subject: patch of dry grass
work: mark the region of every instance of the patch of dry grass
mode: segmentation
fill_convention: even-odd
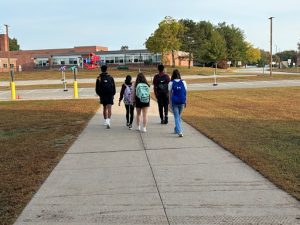
[[[100,106],[96,100],[61,100],[59,101],[50,101],[0,102],[0,141],[1,145],[0,152],[0,220],[0,224],[4,225],[13,223],[22,210],[70,146],[86,125],[89,120]]]
[[[53,69],[51,70],[42,70],[26,71],[18,73],[19,72],[15,73],[15,80],[44,80],[42,79],[61,80],[62,76],[61,72],[57,69]],[[171,74],[174,69],[179,69],[182,75],[186,74],[191,75],[200,74],[205,75],[213,73],[213,69],[206,67],[191,67],[190,69],[186,67],[177,67],[173,68],[173,67],[166,66],[165,68],[167,73]],[[108,72],[114,77],[126,77],[126,75],[130,75],[135,77],[139,71],[139,66],[131,67],[130,65],[128,70],[119,70],[115,67],[109,67]],[[99,70],[90,70],[80,69],[77,77],[78,79],[87,78],[94,78],[96,79],[99,73]],[[157,66],[141,66],[141,71],[147,76],[154,76],[157,72]],[[10,77],[8,73],[0,73],[0,81],[9,81]],[[72,71],[66,70],[66,79],[73,79],[73,75]],[[229,71],[231,70],[218,70],[221,72]]]
[[[298,199],[300,199],[300,87],[290,87],[288,88],[246,89],[190,92],[188,95],[188,105],[183,115],[184,120],[253,167],[277,185],[287,191]]]

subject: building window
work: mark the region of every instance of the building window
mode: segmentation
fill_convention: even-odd
[[[77,58],[69,58],[69,64],[72,65],[77,65]]]
[[[114,57],[106,57],[105,60],[106,63],[114,63]]]
[[[8,64],[3,64],[3,68],[8,68]]]

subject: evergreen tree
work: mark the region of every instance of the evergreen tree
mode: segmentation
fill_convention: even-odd
[[[16,38],[11,38],[13,39],[9,38],[9,50],[11,51],[15,51],[20,50],[20,44],[19,46],[18,42]]]

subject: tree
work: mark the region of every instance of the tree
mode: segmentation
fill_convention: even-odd
[[[260,48],[260,53],[261,57],[258,61],[258,66],[260,67],[264,67],[267,63],[268,65],[269,59],[269,52],[265,51],[261,49]]]
[[[211,62],[215,62],[217,67],[218,62],[225,59],[226,57],[226,43],[224,39],[225,38],[221,36],[217,30],[214,30],[212,31],[210,40],[206,42],[205,46],[204,46],[206,50],[205,53],[205,58]]]
[[[238,61],[245,60],[246,57],[247,45],[244,39],[244,35],[243,31],[233,25],[229,26],[224,21],[223,23],[219,23],[217,27],[218,32],[224,37],[226,43],[227,51],[227,56],[230,61],[234,61],[236,67],[236,62]]]
[[[246,61],[248,63],[257,63],[258,61],[261,57],[261,52],[259,48],[254,48],[252,44],[248,43],[247,42],[246,58],[245,62]]]
[[[19,46],[18,42],[16,38],[11,38],[13,39],[9,38],[9,50],[12,51],[16,51],[20,50],[20,44]]]
[[[182,46],[181,44],[180,50],[190,53],[188,55],[188,68],[190,68],[191,62],[192,58],[193,60],[193,55],[195,55],[195,47],[197,46],[195,42],[195,38],[196,24],[194,21],[187,19],[183,19],[178,21],[184,26],[184,31],[181,37],[180,36],[181,40]]]
[[[126,51],[130,48],[127,46],[121,46],[121,49],[119,50],[124,51]]]
[[[184,26],[171,17],[165,17],[165,19],[159,23],[159,26],[151,36],[146,40],[145,44],[147,49],[154,53],[161,53],[162,57],[162,62],[164,61],[164,57],[167,52],[172,52],[172,65],[174,68],[175,64],[175,59],[174,52],[175,50],[179,50],[181,43],[181,41],[179,37],[181,36],[184,30]]]
[[[290,60],[291,58],[292,62],[296,62],[297,56],[297,52],[293,50],[289,50],[287,51],[280,52],[275,54],[280,57],[281,61],[288,61],[289,58]]]
[[[121,49],[120,49],[123,53],[124,51],[124,63],[126,66],[126,50],[127,52],[129,48],[126,44],[125,46],[121,46]]]

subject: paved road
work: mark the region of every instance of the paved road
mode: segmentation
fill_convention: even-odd
[[[14,225],[89,225],[94,224],[113,225],[197,225],[203,224],[240,225],[293,225],[300,224],[300,203],[289,195],[275,186],[254,170],[188,125],[183,123],[184,137],[180,138],[172,133],[174,123],[171,117],[169,125],[161,125],[158,116],[156,102],[151,102],[148,131],[144,133],[129,130],[125,127],[124,108],[115,106],[113,110],[112,129],[106,129],[102,124],[102,116],[97,113],[48,178],[27,206]]]
[[[296,86],[300,86],[300,79],[295,80],[287,80],[265,81],[256,81],[234,82],[224,82],[220,83],[216,86],[213,86],[212,83],[203,83],[189,84],[188,86],[189,90],[217,90],[222,89],[245,88],[252,88],[275,87]],[[68,89],[68,91],[64,93],[63,89],[45,89],[23,90],[17,90],[17,95],[21,99],[25,100],[32,99],[69,99],[73,98],[73,89]],[[94,88],[81,88],[79,83],[79,98],[92,98],[97,97]],[[10,100],[10,91],[0,91],[0,100]]]

